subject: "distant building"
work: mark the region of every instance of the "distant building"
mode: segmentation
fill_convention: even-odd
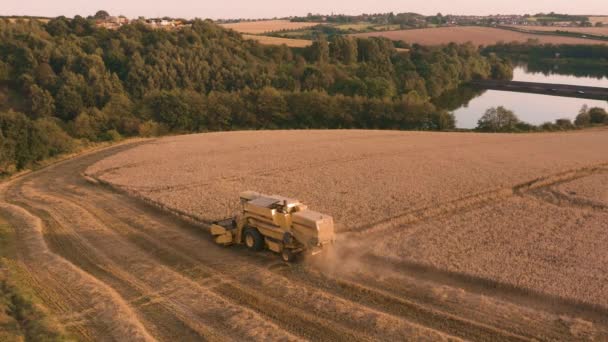
[[[180,28],[184,26],[184,23],[180,20],[168,19],[162,18],[152,18],[150,19],[146,19],[145,22],[148,26],[155,28],[164,29],[176,29]]]
[[[162,29],[166,29],[168,30],[181,28],[187,25],[181,20],[177,20],[166,18],[151,18],[147,19],[144,17],[140,17],[135,20],[131,20],[123,16],[110,16],[104,19],[100,19],[96,20],[96,25],[99,27],[103,27],[107,29],[117,29],[124,25],[129,24],[133,22],[140,22],[145,24],[153,28]]]
[[[117,29],[124,25],[129,24],[130,20],[124,16],[110,16],[104,19],[100,19],[96,20],[96,25],[99,27],[103,27],[109,29]]]

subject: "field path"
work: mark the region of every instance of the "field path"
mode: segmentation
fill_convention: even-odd
[[[354,340],[358,341],[435,340],[511,341],[608,339],[607,322],[595,316],[580,317],[563,306],[556,310],[539,305],[524,305],[505,296],[495,298],[473,286],[461,286],[456,282],[445,282],[439,277],[425,277],[423,272],[411,272],[411,268],[388,267],[378,260],[359,258],[357,266],[328,269],[310,262],[288,265],[269,252],[252,253],[240,247],[226,249],[213,244],[205,229],[103,186],[89,183],[82,175],[86,168],[95,162],[131,147],[124,145],[77,157],[11,181],[0,188],[0,214],[7,217],[17,230],[20,254],[19,258],[35,280],[35,288],[51,311],[81,340],[157,340],[168,341],[209,340]],[[383,270],[376,276],[370,269]]]

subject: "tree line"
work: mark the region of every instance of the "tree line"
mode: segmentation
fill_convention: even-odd
[[[547,131],[561,131],[598,126],[603,126],[608,125],[608,114],[604,108],[596,107],[589,108],[586,104],[580,110],[574,122],[572,120],[565,118],[558,119],[553,122],[546,122],[538,126],[521,121],[514,112],[502,106],[489,108],[479,120],[475,130],[482,132],[491,132],[495,133],[499,132],[506,133]]]
[[[482,55],[477,47],[469,44],[434,47],[413,46],[409,53],[399,52],[388,39],[360,39],[344,36],[326,38],[321,34],[309,48],[294,49],[283,46],[264,46],[206,20],[194,20],[192,26],[175,31],[156,30],[137,23],[124,26],[117,30],[97,28],[94,21],[77,16],[71,19],[60,17],[45,23],[33,20],[0,21],[0,174],[23,168],[43,159],[69,150],[88,141],[112,140],[127,136],[218,130],[275,128],[387,128],[437,130],[454,128],[453,117],[432,104],[431,100],[469,80],[489,78],[509,78],[512,70],[509,62],[492,54]]]

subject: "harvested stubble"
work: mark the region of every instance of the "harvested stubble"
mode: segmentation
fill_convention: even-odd
[[[608,307],[608,252],[605,247],[608,243],[608,212],[561,206],[545,202],[542,198],[515,196],[504,201],[453,216],[429,221],[391,232],[390,236],[384,236],[372,245],[376,255],[400,261],[421,262],[435,268],[495,281],[531,291],[544,293],[573,302]]]
[[[423,45],[439,45],[451,43],[464,43],[471,42],[476,45],[492,45],[501,42],[507,43],[512,42],[517,42],[524,43],[531,39],[537,40],[542,44],[608,44],[606,41],[567,37],[562,36],[540,35],[530,34],[495,28],[485,27],[466,27],[448,27],[404,30],[377,32],[354,34],[357,37],[385,37],[392,40],[404,41],[413,44],[415,43]]]

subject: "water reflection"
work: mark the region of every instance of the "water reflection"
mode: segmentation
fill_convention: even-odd
[[[477,127],[477,122],[487,109],[492,107],[503,106],[512,111],[523,121],[531,124],[538,125],[548,122],[553,122],[557,119],[564,118],[574,120],[580,109],[584,105],[591,107],[600,107],[608,109],[608,101],[581,99],[575,98],[501,91],[476,89],[471,87],[462,87],[454,91],[445,94],[433,102],[438,106],[453,112],[456,118],[456,124],[458,128],[470,129]],[[570,75],[546,74],[535,72],[530,72],[527,68],[520,66],[514,69],[514,80],[544,83],[557,83],[608,87],[608,78],[599,78],[581,77]]]
[[[599,75],[592,76],[586,73],[582,73],[582,75],[562,74],[558,73],[562,70],[557,69],[553,69],[550,71],[546,71],[530,68],[526,65],[515,67],[513,80],[517,81],[545,83],[563,84],[589,86],[608,88],[608,77],[604,76],[597,76]]]
[[[530,73],[541,73],[546,76],[555,75],[569,75],[577,77],[582,77],[590,79],[600,79],[604,78],[605,82],[608,82],[608,68],[605,67],[605,62],[584,59],[580,60],[557,60],[535,59],[530,59],[529,61],[521,63],[526,70]]]

